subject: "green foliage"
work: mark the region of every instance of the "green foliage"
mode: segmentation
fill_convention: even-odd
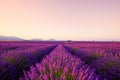
[[[72,54],[73,54],[80,49],[78,48],[74,48],[71,53]]]
[[[21,55],[20,65],[19,63],[20,67],[24,67],[22,66],[25,65],[29,64],[29,62],[25,57]]]
[[[35,56],[36,56],[39,54],[35,51],[31,53]]]
[[[14,64],[18,62],[17,61],[15,57],[11,56],[8,57],[2,59],[4,60],[4,61],[8,63]]]
[[[75,79],[71,74],[67,73],[66,74],[66,80],[75,80]]]
[[[85,62],[88,64],[93,62],[101,58],[103,56],[101,54],[97,53],[91,53],[85,58]]]

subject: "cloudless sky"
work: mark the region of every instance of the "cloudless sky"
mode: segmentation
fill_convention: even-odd
[[[9,36],[15,36],[26,39],[36,38],[40,38],[45,39],[54,38],[58,40],[84,40],[119,40],[120,42],[120,0],[0,0],[0,35]]]

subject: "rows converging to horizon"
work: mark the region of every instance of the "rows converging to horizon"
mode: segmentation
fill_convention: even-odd
[[[42,42],[23,41],[19,42],[0,42],[0,80],[119,80],[120,78],[120,44],[119,42],[115,43],[117,42]]]

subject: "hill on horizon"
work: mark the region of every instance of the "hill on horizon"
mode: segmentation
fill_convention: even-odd
[[[21,41],[25,39],[23,39],[18,37],[10,36],[0,36],[0,41]]]

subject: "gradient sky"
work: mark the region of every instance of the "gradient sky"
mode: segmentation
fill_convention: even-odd
[[[119,40],[120,42],[120,0],[0,0],[0,35],[9,36],[15,36],[26,39],[36,38],[40,38],[45,39],[54,38],[58,40],[69,40],[67,39],[76,40]]]

